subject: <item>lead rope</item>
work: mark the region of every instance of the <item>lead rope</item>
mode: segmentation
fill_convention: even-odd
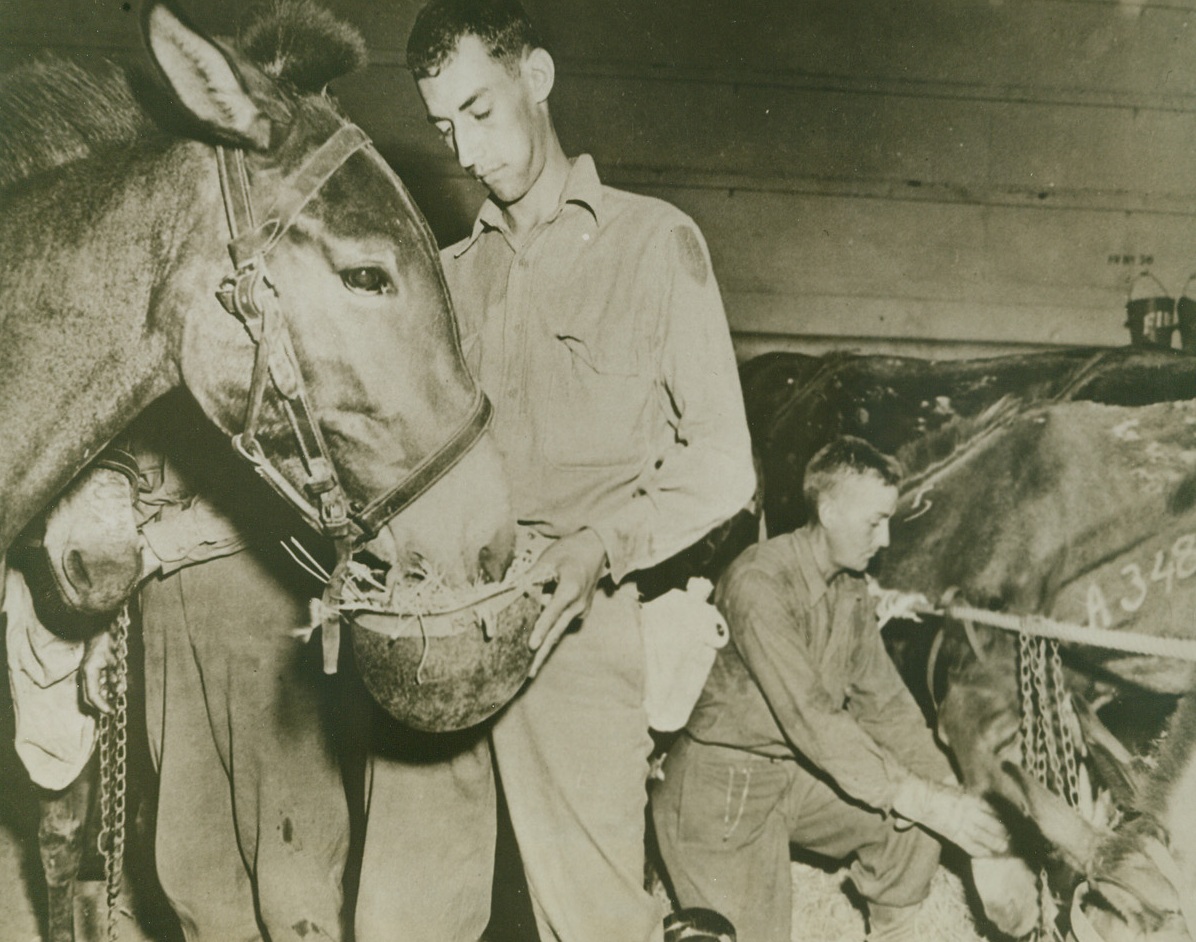
[[[127,661],[130,620],[127,602],[112,625],[113,665],[107,679],[111,711],[101,715],[99,722],[100,786],[101,826],[97,844],[104,861],[106,900],[106,942],[118,942],[117,910],[123,865],[126,819],[127,727],[128,688]]]
[[[1077,720],[1065,683],[1057,641],[1018,632],[1019,703],[1021,715],[1019,732],[1023,766],[1042,784],[1065,799],[1075,809],[1080,802],[1080,782],[1075,731]],[[1032,938],[1038,942],[1055,942],[1061,938],[1056,922],[1057,905],[1051,894],[1046,871],[1045,866],[1038,871],[1039,921]]]

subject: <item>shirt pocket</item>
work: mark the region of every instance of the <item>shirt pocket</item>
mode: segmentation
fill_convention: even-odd
[[[638,464],[646,459],[647,425],[652,403],[652,380],[640,366],[636,351],[566,333],[556,333],[546,407],[547,424],[543,434],[545,456],[552,465],[563,468],[623,468]]]

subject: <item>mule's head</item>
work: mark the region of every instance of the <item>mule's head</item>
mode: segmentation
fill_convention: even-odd
[[[345,121],[323,89],[328,81],[358,64],[365,46],[357,34],[307,2],[272,5],[269,20],[250,29],[237,50],[205,37],[165,5],[153,3],[142,14],[146,41],[160,72],[202,139],[221,145],[238,236],[228,247],[243,278],[225,292],[226,313],[214,296],[220,280],[190,286],[203,309],[187,312],[178,356],[184,381],[209,416],[225,430],[279,491],[316,523],[348,533],[392,565],[430,564],[452,582],[502,574],[512,553],[508,497],[496,450],[483,431],[488,407],[464,366],[453,314],[431,234],[403,185],[361,133]],[[211,218],[225,226],[216,186],[217,150],[210,150]],[[237,180],[243,176],[253,218],[243,207]],[[208,278],[210,267],[196,267],[183,281]],[[260,393],[260,409],[247,406]],[[259,384],[250,388],[256,364]]]

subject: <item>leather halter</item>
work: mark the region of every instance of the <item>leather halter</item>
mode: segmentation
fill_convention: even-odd
[[[346,543],[368,541],[392,517],[410,504],[453,467],[476,442],[490,422],[491,404],[479,389],[467,418],[442,446],[423,458],[393,489],[370,501],[365,508],[354,512],[339,479],[314,411],[266,259],[324,183],[356,152],[372,146],[365,132],[346,122],[308,158],[295,174],[282,182],[274,203],[260,224],[255,217],[243,150],[216,146],[216,155],[230,238],[228,249],[237,272],[223,280],[218,295],[223,306],[243,323],[256,348],[243,430],[232,438],[234,446],[275,490],[326,535],[337,541],[344,559]],[[268,380],[273,384],[297,444],[305,473],[301,491],[290,482],[264,452],[256,436]]]

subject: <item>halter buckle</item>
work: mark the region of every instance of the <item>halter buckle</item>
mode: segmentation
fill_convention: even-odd
[[[237,317],[245,326],[255,344],[261,341],[261,326],[265,312],[265,303],[262,292],[267,292],[276,296],[274,285],[263,262],[256,260],[223,279],[215,295],[228,313]]]

